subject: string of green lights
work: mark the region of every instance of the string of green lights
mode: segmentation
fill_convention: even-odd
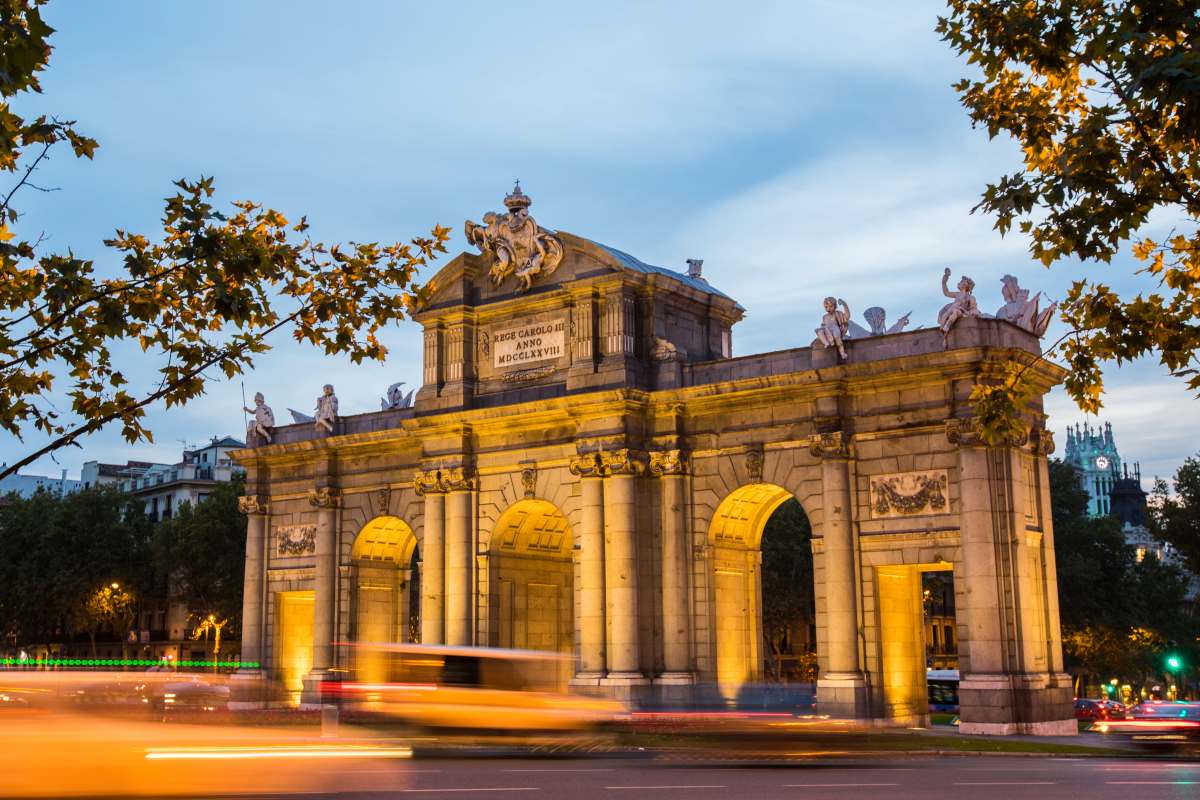
[[[0,667],[95,667],[140,666],[209,667],[223,667],[259,668],[259,662],[189,660],[169,661],[154,659],[92,659],[52,658],[36,660],[21,660],[10,657],[0,658]]]

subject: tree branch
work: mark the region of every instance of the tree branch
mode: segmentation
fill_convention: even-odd
[[[39,458],[64,446],[75,444],[79,438],[96,431],[109,423],[122,418],[130,412],[147,406],[166,396],[177,386],[195,377],[207,369],[222,361],[238,356],[253,343],[262,340],[275,331],[298,318],[304,309],[302,307],[264,331],[252,341],[235,348],[223,350],[212,358],[181,375],[177,380],[130,405],[119,410],[88,421],[65,433],[33,453],[12,464],[0,469],[0,479],[16,473],[19,469],[30,464]]]

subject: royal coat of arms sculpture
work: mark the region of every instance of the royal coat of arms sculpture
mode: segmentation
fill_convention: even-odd
[[[468,241],[478,247],[482,253],[491,257],[492,263],[489,273],[494,285],[498,287],[511,275],[515,275],[519,283],[518,291],[527,291],[535,280],[547,277],[555,271],[563,259],[564,251],[562,243],[552,232],[540,227],[528,213],[532,198],[522,192],[518,181],[512,193],[505,196],[504,204],[510,212],[501,214],[489,212],[484,215],[482,224],[466,221],[465,234]]]

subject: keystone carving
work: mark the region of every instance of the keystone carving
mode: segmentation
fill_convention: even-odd
[[[524,497],[528,499],[535,497],[536,491],[536,482],[537,472],[535,466],[525,466],[521,472],[521,481]]]
[[[679,449],[662,451],[654,451],[649,454],[649,472],[655,476],[674,475],[681,475],[687,472],[687,463],[686,458]]]
[[[336,508],[340,506],[341,502],[341,493],[340,489],[333,487],[320,487],[320,488],[308,490],[308,498],[311,505],[318,508]]]
[[[819,458],[848,459],[850,455],[849,449],[850,437],[841,430],[813,435],[809,440],[809,450],[814,457]]]
[[[755,449],[746,453],[745,458],[745,463],[749,482],[754,483],[761,483],[763,478],[763,470],[764,456],[761,450]]]
[[[264,515],[268,513],[268,503],[265,497],[259,496],[242,496],[238,498],[238,506],[239,512],[249,515],[254,514]]]
[[[455,491],[469,491],[475,489],[475,478],[473,469],[465,467],[455,467],[416,471],[414,478],[414,489],[418,495],[445,493]]]
[[[534,280],[547,277],[556,271],[564,256],[564,246],[557,236],[538,225],[527,211],[533,200],[522,192],[518,181],[512,193],[506,195],[504,202],[509,212],[500,214],[489,212],[484,215],[482,225],[468,220],[465,224],[465,234],[468,241],[479,248],[481,253],[491,257],[492,262],[489,272],[493,284],[498,287],[511,275],[515,275],[520,285],[517,291],[528,291]]]
[[[376,513],[379,515],[384,515],[388,513],[390,505],[391,491],[391,487],[383,487],[376,491]]]

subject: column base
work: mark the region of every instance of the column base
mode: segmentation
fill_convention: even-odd
[[[303,709],[319,709],[322,704],[320,686],[323,681],[327,680],[329,673],[324,670],[315,670],[302,678],[302,686],[299,707]]]
[[[263,671],[259,669],[240,669],[229,678],[230,698],[227,704],[228,710],[237,711],[261,709],[267,707],[267,695]]]
[[[599,681],[599,686],[606,695],[627,703],[636,701],[642,698],[649,683],[645,676],[637,672],[610,672]]]
[[[864,677],[861,673],[834,673],[830,672],[819,678],[817,682],[817,712],[834,718],[849,719],[864,719],[870,717],[868,701],[868,694]]]
[[[678,672],[665,672],[654,678],[652,682],[657,685],[666,686],[675,686],[692,685],[696,683],[696,678],[695,673],[691,672],[680,671]]]
[[[962,678],[959,687],[960,709],[960,733],[986,735],[1015,735],[1074,736],[1078,731],[1072,705],[1073,685],[1069,676],[1064,674],[1030,673],[1011,674],[969,673]]]
[[[605,676],[604,672],[579,672],[569,681],[568,685],[572,687],[596,687],[600,685]]]

